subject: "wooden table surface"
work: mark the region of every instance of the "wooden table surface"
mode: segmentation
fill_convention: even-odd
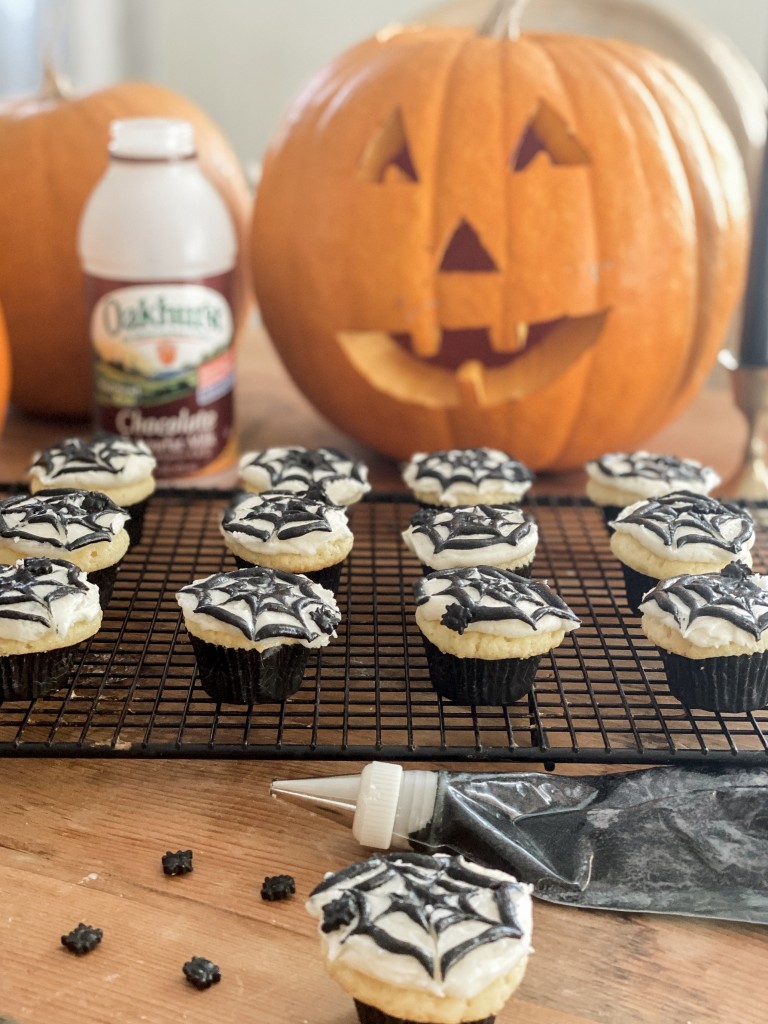
[[[305,898],[324,873],[361,858],[362,852],[345,828],[268,797],[270,779],[356,772],[361,764],[264,761],[126,761],[4,759],[0,765],[0,1024],[73,1024],[257,1022],[272,1024],[355,1024],[353,1004],[320,967],[315,926],[302,907]],[[632,915],[562,908],[535,903],[535,952],[520,990],[498,1018],[498,1024],[588,1024],[757,1024],[767,1017],[762,1002],[768,935],[762,928],[653,915]],[[244,449],[282,443],[337,444],[368,459],[376,488],[397,487],[397,469],[341,434],[308,408],[256,328],[240,348],[239,396],[241,445]],[[725,387],[709,387],[677,422],[647,441],[651,449],[691,455],[712,463],[726,479],[737,467],[745,429]],[[0,442],[0,479],[20,479],[31,451],[73,431],[71,425],[36,421],[14,414]],[[78,959],[63,950],[58,939],[81,921],[103,928],[105,940],[93,954]],[[190,956],[204,956],[221,965],[222,983],[198,993],[182,979],[181,966]],[[295,876],[296,897],[272,904],[259,898],[263,877],[282,872]],[[164,877],[159,859],[166,850],[193,849],[195,872],[181,879]],[[582,490],[582,474],[540,480],[537,489],[565,493]],[[228,485],[235,479],[231,471],[208,483]],[[508,764],[482,767],[517,770]]]

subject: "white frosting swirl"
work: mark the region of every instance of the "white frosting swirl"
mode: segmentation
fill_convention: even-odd
[[[503,509],[484,506],[462,506],[435,512],[427,516],[417,515],[402,535],[404,542],[422,563],[435,569],[475,566],[480,563],[487,565],[501,565],[512,561],[520,565],[526,564],[533,558],[538,540],[538,530],[536,524],[518,508]]]
[[[422,501],[445,505],[467,504],[473,498],[479,505],[491,495],[500,495],[512,502],[519,501],[531,485],[534,476],[529,469],[503,451],[485,447],[469,449],[453,449],[429,453],[415,452],[402,471],[403,481]]]
[[[348,505],[356,502],[371,490],[368,480],[368,469],[362,461],[353,459],[336,449],[324,447],[316,449],[308,449],[300,446],[272,447],[246,453],[239,460],[239,474],[245,486],[257,493],[266,490],[279,490],[303,493],[314,484],[321,484],[333,504]]]
[[[244,495],[226,511],[220,528],[225,538],[229,535],[244,548],[256,554],[269,555],[294,554],[312,556],[320,548],[333,543],[351,541],[352,535],[344,509],[318,501],[307,500],[305,496],[273,491],[265,491],[260,493]]]
[[[714,469],[693,459],[651,453],[644,450],[628,453],[620,452],[605,454],[598,459],[587,462],[585,468],[590,479],[607,487],[612,487],[635,494],[639,498],[658,497],[681,489],[700,494],[707,494],[720,483],[720,477]]]
[[[568,632],[580,626],[579,618],[543,581],[527,580],[509,571],[486,566],[438,571],[414,583],[419,614],[424,620],[440,623],[458,632],[475,632],[513,638],[520,638],[543,633]]]
[[[623,509],[612,523],[615,533],[630,536],[646,550],[662,559],[684,563],[700,563],[721,565],[725,559],[741,561],[751,566],[751,550],[756,539],[749,514],[723,504],[705,496],[697,496],[690,492],[675,492],[656,499],[645,499],[634,503]]]
[[[42,557],[57,558],[63,551],[72,552],[89,545],[110,543],[123,528],[130,518],[127,512],[98,491],[67,491],[39,492],[34,495],[19,495],[0,501],[0,540],[18,549],[19,554],[37,555]]]
[[[303,576],[258,566],[227,573],[217,573],[194,581],[177,592],[176,599],[184,614],[185,623],[191,632],[203,636],[212,633],[236,646],[262,651],[272,647],[294,643],[313,649],[328,645],[340,620],[340,613],[332,592]]]
[[[98,587],[87,581],[86,574],[70,563],[54,559],[40,558],[19,559],[14,565],[0,568],[0,640],[31,644],[46,640],[52,636],[63,637],[80,624],[102,619]]]
[[[39,482],[40,487],[56,487],[79,488],[102,490],[144,481],[153,474],[157,462],[145,442],[111,434],[102,434],[89,441],[70,437],[56,445],[35,454],[29,473],[30,478]]]
[[[710,650],[725,647],[738,647],[745,653],[752,653],[768,634],[768,576],[754,573],[750,575],[746,569],[735,570],[735,566],[731,565],[721,573],[690,576],[683,575],[666,580],[647,594],[640,606],[644,618],[659,623],[668,629],[679,634],[692,646]]]
[[[438,854],[434,856],[396,855],[373,857],[367,862],[329,876],[312,894],[306,904],[309,913],[320,920],[319,933],[329,961],[337,961],[365,975],[403,989],[427,992],[439,997],[472,998],[516,967],[530,953],[532,926],[531,888],[503,872],[485,868],[464,859]],[[349,905],[349,920],[329,928],[335,907]]]

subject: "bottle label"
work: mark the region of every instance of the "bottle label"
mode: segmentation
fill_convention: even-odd
[[[233,431],[234,331],[230,300],[232,273],[193,282],[144,283],[106,280],[87,275],[90,310],[90,333],[93,349],[96,420],[98,427],[147,441],[158,461],[157,477],[162,478],[190,475],[210,467],[228,448]]]

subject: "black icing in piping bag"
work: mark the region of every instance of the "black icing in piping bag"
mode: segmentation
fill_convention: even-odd
[[[768,924],[768,768],[709,768],[663,767],[591,777],[509,771],[500,773],[405,770],[393,763],[373,762],[356,775],[272,782],[271,793],[348,824],[362,846],[464,854],[534,885],[534,895],[551,902],[618,911],[669,913]]]

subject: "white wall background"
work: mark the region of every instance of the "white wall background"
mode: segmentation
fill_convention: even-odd
[[[336,53],[388,23],[418,19],[423,13],[455,8],[460,1],[475,14],[478,4],[490,6],[491,0],[0,0],[0,95],[30,91],[39,77],[40,54],[47,50],[80,88],[90,89],[118,79],[147,78],[177,89],[199,103],[225,130],[246,166],[256,166],[283,110],[303,81]],[[695,17],[729,38],[764,76],[768,70],[768,0],[655,0],[657,7]],[[577,11],[583,0],[558,0]],[[532,0],[532,11],[554,1]],[[614,0],[604,0],[607,11]]]

